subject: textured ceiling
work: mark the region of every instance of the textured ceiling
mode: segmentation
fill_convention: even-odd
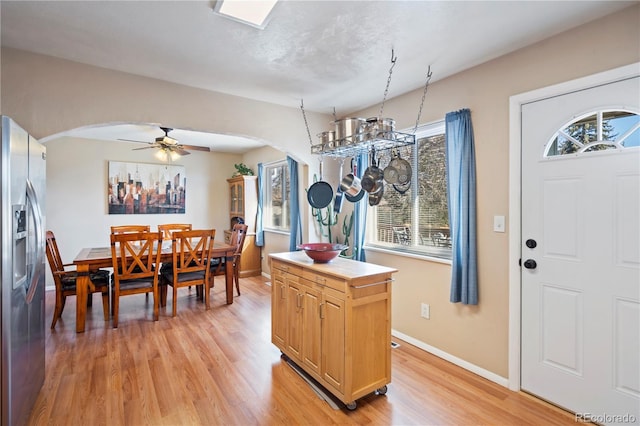
[[[397,57],[388,97],[394,97],[423,86],[428,66],[433,72],[432,82],[505,54],[636,3],[612,1],[281,1],[275,6],[268,26],[263,31],[214,14],[212,1],[1,1],[1,37],[2,45],[107,68],[292,107],[299,107],[301,98],[307,110],[330,113],[335,106],[338,116],[382,102],[393,48]]]

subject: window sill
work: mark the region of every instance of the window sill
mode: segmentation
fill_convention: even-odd
[[[269,228],[265,228],[264,230],[263,228],[263,232],[276,234],[285,235],[290,235],[290,231],[288,230],[282,230]]]
[[[394,250],[380,247],[367,245],[365,243],[364,250],[369,251],[375,252],[404,257],[410,258],[437,263],[452,265],[452,259],[447,259],[430,256],[426,254],[419,254],[415,252]]]

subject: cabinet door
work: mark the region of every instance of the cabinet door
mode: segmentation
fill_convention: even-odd
[[[302,360],[304,365],[319,375],[321,374],[321,328],[320,307],[322,298],[322,294],[320,290],[314,288],[313,283],[308,283],[302,287],[303,295],[302,299],[303,307],[302,317],[303,325],[303,333]]]
[[[244,182],[241,182],[237,184],[237,191],[236,189],[237,195],[237,212],[239,216],[244,217],[244,208],[245,204],[244,195]]]
[[[286,346],[290,356],[298,361],[302,359],[301,351],[302,347],[303,330],[302,323],[302,293],[300,284],[291,280],[287,280],[287,297],[286,309],[287,311],[286,320],[288,328],[288,332],[286,342]]]
[[[230,213],[232,216],[237,214],[237,209],[238,211],[237,204],[238,199],[237,190],[237,184],[235,183],[231,183],[229,187],[230,193]]]
[[[343,298],[339,298],[332,295],[326,288],[323,294],[323,301],[321,310],[322,324],[322,364],[321,373],[324,380],[329,384],[341,392],[344,392],[345,363],[345,302]]]
[[[281,273],[274,269],[272,273],[273,274],[272,289],[272,343],[282,350],[285,348],[287,331],[286,290],[286,284],[283,276]]]

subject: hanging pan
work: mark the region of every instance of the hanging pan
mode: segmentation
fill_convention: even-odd
[[[352,157],[351,164],[351,173],[346,175],[342,180],[341,185],[344,192],[345,197],[349,202],[356,203],[360,201],[364,197],[365,193],[361,186],[361,181],[357,174],[357,167],[353,158]]]
[[[322,180],[323,162],[321,156],[319,167],[320,180],[314,183],[307,191],[307,198],[309,203],[313,208],[320,209],[327,207],[333,200],[334,193],[330,184]]]
[[[403,185],[411,181],[412,169],[410,163],[406,160],[401,157],[399,152],[396,151],[394,154],[394,158],[391,160],[389,165],[394,168],[397,172],[397,179],[393,182],[389,183],[398,183]]]
[[[344,193],[342,189],[341,185],[338,185],[336,192],[334,201],[333,210],[336,213],[340,213],[342,209],[344,198]],[[342,179],[343,167],[344,163],[344,159],[341,159],[340,166],[339,175],[339,179]]]
[[[368,200],[369,205],[372,207],[377,206],[381,201],[383,197],[384,193],[384,183],[380,183],[377,187],[377,191],[369,193]]]

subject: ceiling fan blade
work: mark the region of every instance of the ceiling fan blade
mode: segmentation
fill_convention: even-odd
[[[156,143],[154,143],[144,142],[148,145],[147,146],[138,148],[134,148],[131,150],[139,150],[153,148],[158,148],[162,146]]]
[[[206,147],[189,145],[181,145],[182,148],[190,150],[199,151],[210,152],[210,148]]]
[[[119,138],[116,140],[122,141],[133,142],[140,143],[144,143],[148,144],[150,142],[146,141],[142,141],[138,140],[125,139]]]
[[[172,152],[173,151],[177,153],[182,156],[189,155],[190,155],[190,152],[185,150],[181,148],[172,148]]]

